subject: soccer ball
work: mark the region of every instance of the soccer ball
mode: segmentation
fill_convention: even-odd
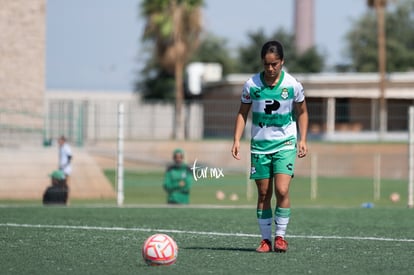
[[[173,238],[165,234],[154,234],[146,239],[142,247],[142,256],[146,264],[153,266],[164,265],[170,265],[175,263],[177,258],[178,252],[178,248],[176,243]]]
[[[399,202],[400,198],[400,197],[399,193],[395,192],[393,192],[392,194],[391,192],[390,199],[393,203]]]

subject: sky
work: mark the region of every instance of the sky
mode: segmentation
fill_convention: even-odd
[[[140,16],[140,0],[47,0],[46,32],[46,85],[48,90],[67,90],[132,91],[144,61],[141,39],[145,21]],[[248,42],[247,33],[263,29],[267,36],[282,28],[291,33],[294,27],[294,0],[206,0],[203,9],[203,20],[205,30],[219,37],[226,39],[228,48],[237,48],[244,45]],[[346,61],[344,50],[345,46],[345,35],[350,30],[351,24],[367,11],[366,0],[315,0],[315,42],[318,49],[326,55],[327,64],[332,65]]]

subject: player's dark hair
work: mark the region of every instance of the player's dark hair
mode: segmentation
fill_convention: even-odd
[[[279,57],[282,61],[284,58],[284,53],[282,44],[278,41],[268,41],[262,46],[261,53],[261,57],[263,60],[267,53],[272,53],[279,56]]]

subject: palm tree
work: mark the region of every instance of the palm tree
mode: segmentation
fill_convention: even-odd
[[[152,41],[155,45],[155,56],[160,66],[166,71],[174,74],[175,78],[175,116],[174,139],[184,139],[184,115],[183,111],[184,91],[184,67],[189,58],[198,46],[199,42],[199,37],[202,30],[201,7],[203,4],[203,0],[144,0],[141,5],[142,14],[146,19],[146,24],[143,36],[143,41]]]
[[[387,103],[385,98],[386,80],[386,45],[385,22],[385,9],[387,4],[387,0],[367,0],[368,7],[375,8],[377,16],[377,28],[378,50],[378,62],[379,66],[378,70],[380,75],[379,88],[380,92],[379,105],[379,119],[380,117],[379,126],[379,132],[381,140],[387,130]]]

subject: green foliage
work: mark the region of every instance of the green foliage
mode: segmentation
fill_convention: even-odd
[[[191,54],[197,47],[198,37],[201,31],[200,8],[203,4],[203,0],[145,0],[141,2],[141,15],[146,19],[142,40],[148,43],[152,52],[147,64],[142,72],[142,76],[140,82],[136,84],[136,90],[143,92],[145,98],[169,99],[174,98],[177,100],[182,98],[184,93],[182,85],[173,85],[178,83],[182,84],[183,67]],[[172,97],[171,90],[175,91]],[[174,120],[179,121],[178,117]]]
[[[174,76],[164,71],[159,71],[152,77],[148,77],[144,78],[142,82],[137,83],[136,90],[141,91],[144,99],[152,99],[171,100],[175,99],[174,86],[175,81],[174,80]]]
[[[314,47],[302,54],[298,54],[294,44],[295,36],[287,32],[283,29],[279,29],[272,36],[266,36],[263,30],[259,30],[256,32],[252,32],[248,34],[249,40],[249,45],[239,48],[239,72],[250,73],[258,72],[263,70],[263,65],[260,56],[261,48],[264,43],[270,40],[278,40],[284,45],[284,52],[285,66],[289,72],[298,73],[316,73],[322,71],[324,66],[324,57],[318,53],[317,49]]]
[[[195,52],[190,62],[207,62],[220,63],[223,68],[223,75],[227,75],[227,74],[236,72],[236,63],[231,54],[229,49],[226,46],[227,42],[225,39],[217,37],[211,34],[207,34],[205,38],[201,40],[200,46]]]
[[[144,99],[175,100],[174,85],[174,75],[168,72],[158,65],[155,59],[151,58],[141,72],[141,78],[135,84],[135,91],[141,92]]]
[[[262,70],[263,66],[260,56],[261,47],[265,42],[269,40],[268,38],[262,29],[260,29],[256,32],[252,32],[248,33],[248,44],[239,48],[239,71],[243,73],[253,73]]]
[[[174,20],[172,13],[172,0],[145,0],[141,2],[141,16],[147,19],[146,25],[143,37],[144,40],[152,40],[159,45],[160,40],[164,39],[168,40],[172,38],[173,34]],[[175,4],[183,8],[184,12],[184,16],[187,20],[189,17],[185,15],[185,13],[192,13],[194,10],[203,5],[204,1],[202,0],[176,0]]]
[[[347,34],[348,46],[352,61],[352,65],[351,68],[358,72],[372,72],[377,71],[378,65],[377,48],[377,38],[376,31],[376,19],[374,14],[369,13],[354,24],[351,31]]]
[[[414,0],[399,1],[397,7],[386,12],[386,45],[387,59],[386,70],[389,72],[408,71],[414,69]],[[359,72],[374,72],[378,71],[378,60],[377,23],[375,11],[371,10],[358,20],[353,23],[350,31],[346,35],[348,51],[351,61],[351,65],[350,69]]]
[[[297,57],[290,62],[288,59],[287,61],[289,65],[288,68],[290,72],[299,73],[318,73],[322,71],[324,66],[324,57],[317,51],[316,47],[312,47],[302,54],[300,55],[293,53],[293,57]]]
[[[414,0],[407,1],[401,1],[401,2],[394,12],[389,14],[387,18],[386,36],[390,38],[387,41],[387,53],[388,57],[387,62],[390,64],[387,67],[388,71],[408,71],[414,69]]]
[[[223,74],[236,73],[254,73],[264,69],[260,57],[260,51],[262,46],[266,41],[276,39],[281,41],[285,46],[285,52],[286,66],[290,72],[320,72],[325,64],[323,58],[314,47],[301,55],[297,55],[294,45],[294,36],[281,29],[269,37],[264,34],[263,29],[248,34],[248,44],[235,50],[226,48],[226,40],[209,34],[198,44],[198,36],[201,31],[199,12],[199,7],[205,3],[201,0],[179,0],[175,1],[165,0],[143,0],[141,4],[141,14],[146,20],[144,33],[142,39],[148,43],[152,52],[138,82],[135,86],[135,90],[143,92],[144,98],[151,99],[172,99],[182,92],[176,91],[174,96],[171,92],[175,88],[174,81],[183,81],[174,79],[177,61],[185,65],[192,61],[220,63],[223,67]],[[174,27],[178,28],[183,43],[178,43],[185,54],[178,58],[174,31]],[[174,21],[174,9],[180,9],[181,19],[181,25]]]

